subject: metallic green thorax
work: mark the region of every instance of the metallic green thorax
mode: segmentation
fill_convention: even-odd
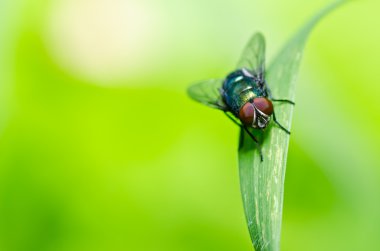
[[[222,94],[224,101],[228,107],[235,116],[238,116],[241,107],[248,102],[254,100],[252,99],[256,97],[260,97],[264,96],[264,92],[257,81],[255,77],[247,70],[243,68],[232,73],[227,76],[223,84]]]

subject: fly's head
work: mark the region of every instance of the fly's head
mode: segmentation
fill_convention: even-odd
[[[251,102],[248,102],[242,106],[239,112],[239,118],[242,122],[244,125],[249,126],[255,128],[262,129],[266,128],[270,120],[270,117],[273,113],[273,106],[272,102],[268,99],[264,97],[256,97],[258,98],[254,98]]]

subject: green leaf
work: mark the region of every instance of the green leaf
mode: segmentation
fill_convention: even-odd
[[[241,191],[247,223],[252,242],[256,251],[278,251],[280,248],[280,240],[282,216],[284,185],[284,181],[289,140],[289,136],[272,122],[270,127],[263,133],[251,130],[260,140],[263,140],[262,149],[264,160],[261,162],[255,143],[245,131],[241,131],[239,155],[239,167]],[[271,89],[274,98],[294,100],[295,94],[295,85],[297,77],[303,49],[307,40],[309,34],[317,23],[320,20],[334,9],[346,1],[339,0],[335,2],[321,11],[315,16],[293,36],[274,59],[268,70],[266,77],[267,84]],[[288,104],[274,103],[277,120],[286,128],[290,129],[293,110],[293,106]]]

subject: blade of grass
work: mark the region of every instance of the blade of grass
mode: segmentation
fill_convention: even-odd
[[[255,144],[245,131],[241,131],[239,155],[239,166],[240,184],[244,208],[248,227],[252,242],[256,251],[278,251],[280,248],[280,240],[282,216],[284,183],[289,137],[285,132],[281,130],[276,126],[273,126],[263,134],[259,132],[253,131],[257,137],[263,138],[262,149],[265,161],[261,162]],[[319,21],[338,6],[347,1],[341,0],[335,2],[321,11],[316,15],[291,38],[273,61],[268,70],[266,79],[274,97],[281,99],[285,98],[294,100],[295,94],[295,85],[303,49],[307,40],[309,34],[317,23]],[[286,128],[290,128],[293,110],[293,106],[286,104],[281,104],[275,103],[275,110],[278,121]]]

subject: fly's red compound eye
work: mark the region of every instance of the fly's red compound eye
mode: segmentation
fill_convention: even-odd
[[[258,97],[253,100],[253,102],[256,108],[260,111],[269,116],[273,113],[273,106],[272,102],[268,99],[264,97]]]
[[[239,113],[239,117],[243,124],[248,125],[252,125],[253,122],[256,116],[254,107],[252,103],[247,102],[240,110]]]

